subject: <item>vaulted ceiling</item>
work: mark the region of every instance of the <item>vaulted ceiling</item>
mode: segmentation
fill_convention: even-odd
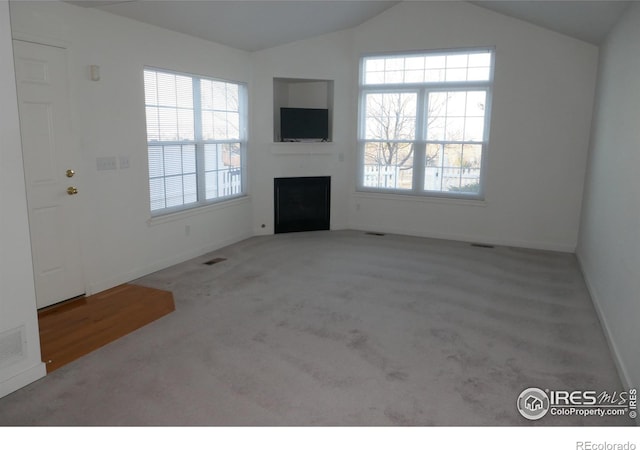
[[[632,2],[628,1],[577,1],[472,1],[471,3],[557,32],[597,45],[601,44],[608,33]]]
[[[290,42],[357,26],[398,3],[397,1],[368,0],[272,0],[250,1],[240,0],[222,1],[218,0],[200,1],[181,0],[163,1],[153,0],[131,1],[102,1],[68,1],[77,5],[96,8],[108,12],[244,50],[254,51]],[[470,3],[594,44],[599,45],[630,3],[630,1],[474,1]]]

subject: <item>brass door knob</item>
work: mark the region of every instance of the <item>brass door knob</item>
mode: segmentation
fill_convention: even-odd
[[[78,189],[75,187],[71,186],[67,188],[67,194],[70,195],[76,195],[78,193]]]
[[[67,169],[66,172],[66,176],[70,178],[74,176],[75,175],[75,171],[71,169]]]

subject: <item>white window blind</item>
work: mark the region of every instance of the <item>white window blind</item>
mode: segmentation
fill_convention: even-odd
[[[246,108],[246,88],[244,84],[148,68],[144,72],[145,99],[147,127],[150,201],[151,212],[155,215],[198,206],[243,195],[245,190]]]

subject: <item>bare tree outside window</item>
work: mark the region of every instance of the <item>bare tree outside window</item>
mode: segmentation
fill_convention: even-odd
[[[376,141],[366,145],[365,152],[365,165],[369,167],[377,167],[379,172],[387,172],[379,177],[377,181],[382,181],[384,187],[411,189],[414,155],[415,147],[412,142],[415,138],[416,129],[417,93],[392,93],[370,94],[366,96],[366,140]],[[438,119],[446,106],[446,97],[441,96],[428,101],[427,127],[438,127]],[[439,151],[426,154],[426,164],[430,165],[439,158]],[[397,174],[395,178],[389,175],[393,173]]]
[[[369,181],[378,186],[401,189],[411,189],[412,178],[414,146],[412,142],[415,138],[417,102],[416,93],[378,93],[366,95],[366,138],[370,141],[365,148],[365,171],[369,170]]]
[[[483,150],[486,144],[485,131],[487,127],[486,107],[492,75],[492,52],[480,51],[391,56],[365,58],[363,66],[363,106],[360,117],[363,173],[360,185],[366,188],[408,191],[417,193],[442,192],[479,194]],[[446,88],[455,82],[455,88]],[[415,185],[418,179],[420,186]]]

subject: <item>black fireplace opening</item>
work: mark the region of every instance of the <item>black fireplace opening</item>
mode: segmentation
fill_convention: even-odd
[[[330,230],[330,204],[331,176],[313,177],[279,178],[274,179],[275,233],[281,233],[322,230]]]

